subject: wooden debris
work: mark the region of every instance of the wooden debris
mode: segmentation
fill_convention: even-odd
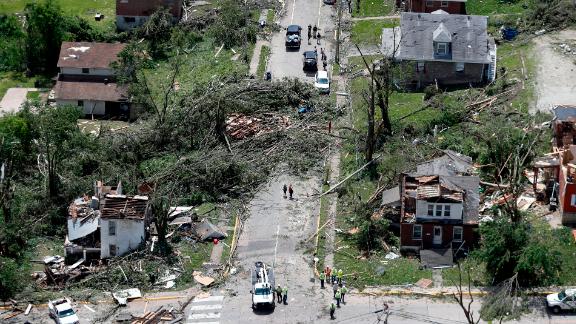
[[[199,275],[195,275],[194,278],[194,280],[198,282],[204,286],[208,286],[214,282],[215,280],[216,279],[207,276]]]
[[[31,310],[33,305],[32,304],[28,304],[28,305],[24,313],[24,315],[28,315],[29,314]]]
[[[421,278],[416,284],[417,286],[423,288],[429,288],[432,284],[433,283],[432,280],[428,279]]]

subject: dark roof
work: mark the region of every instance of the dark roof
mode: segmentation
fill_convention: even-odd
[[[110,64],[118,59],[118,54],[124,49],[126,45],[121,43],[113,43],[79,42],[63,42],[61,48],[57,67],[90,68],[110,68]]]
[[[480,178],[476,176],[440,176],[440,180],[443,184],[448,184],[448,183],[461,189],[465,192],[463,206],[463,224],[474,224],[478,223],[479,215],[478,209],[479,209],[479,191]]]
[[[386,190],[382,192],[382,205],[399,205],[400,199],[400,191],[399,186],[396,186],[396,187]]]
[[[136,196],[114,195],[106,195],[101,204],[101,218],[120,218],[141,219],[145,219],[148,205],[148,196]]]
[[[458,175],[471,174],[475,172],[475,168],[471,157],[461,154],[451,150],[442,151],[443,155],[439,157],[423,163],[419,164],[415,173],[410,174],[410,176],[439,175],[451,176]]]
[[[397,58],[401,60],[440,61],[446,61],[472,63],[490,63],[490,50],[494,45],[493,41],[487,34],[487,16],[447,14],[442,12],[430,13],[422,13],[402,12],[401,17],[401,43]],[[451,57],[437,58],[434,54],[433,42],[435,38],[441,42],[451,41]]]
[[[307,51],[303,53],[303,54],[306,59],[317,58],[317,53],[314,51]]]
[[[553,108],[554,120],[562,121],[575,120],[576,120],[576,106],[560,105],[558,105]]]
[[[127,101],[127,89],[124,87],[112,82],[106,84],[102,82],[65,81],[63,80],[58,80],[54,88],[55,94],[55,99],[66,100],[91,100],[116,102],[123,101]]]
[[[287,28],[287,32],[297,32],[301,30],[301,27],[298,25],[289,25]]]

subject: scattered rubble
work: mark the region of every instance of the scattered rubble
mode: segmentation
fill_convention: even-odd
[[[134,299],[143,297],[142,296],[141,291],[137,288],[129,288],[131,289],[127,289],[116,292],[112,294],[113,298],[117,301],[119,305],[126,305],[128,301]]]
[[[241,114],[230,114],[226,122],[226,132],[233,138],[239,140],[248,137],[257,136],[275,131],[281,128],[286,128],[290,126],[290,121],[288,116],[280,116],[268,113],[262,115],[259,117],[252,117]]]

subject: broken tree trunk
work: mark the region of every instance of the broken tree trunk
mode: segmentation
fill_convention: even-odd
[[[318,197],[321,197],[331,192],[343,183],[350,179],[350,178],[358,173],[368,166],[381,157],[381,155],[378,155],[378,156],[374,158],[370,161],[365,164],[360,168],[355,171],[344,179],[332,187],[327,190],[327,191],[323,193]]]

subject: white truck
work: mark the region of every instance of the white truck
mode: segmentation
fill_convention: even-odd
[[[576,289],[566,289],[558,293],[552,294],[547,295],[546,299],[547,305],[552,311],[552,312],[557,314],[564,310],[576,310]]]
[[[255,269],[252,270],[252,290],[250,291],[252,295],[252,308],[255,309],[267,307],[275,308],[274,283],[274,276],[273,269],[261,261],[255,262]]]
[[[79,319],[72,307],[71,303],[69,299],[65,297],[66,298],[62,298],[48,302],[48,307],[50,315],[58,324],[80,324]]]

